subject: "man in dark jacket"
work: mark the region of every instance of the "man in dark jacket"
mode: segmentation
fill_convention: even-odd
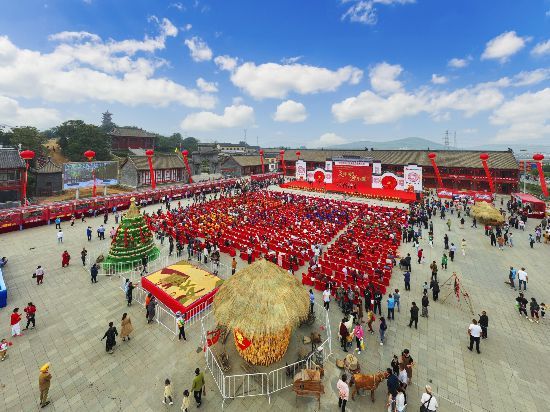
[[[95,262],[90,269],[91,277],[91,283],[97,283],[98,267],[98,266]]]
[[[349,332],[345,324],[346,320],[347,319],[342,319],[339,329],[340,341],[342,348],[344,352],[348,352],[347,347],[347,337],[349,334]]]
[[[113,326],[113,322],[109,322],[109,327],[108,329],[101,340],[102,340],[106,338],[106,351],[110,354],[114,353],[113,352],[114,347],[116,344],[116,336],[118,336],[117,328]]]
[[[376,315],[377,311],[377,307],[378,309],[378,314],[381,315],[382,315],[381,310],[381,305],[382,295],[379,289],[377,289],[374,295],[374,308],[373,310]]]
[[[410,318],[409,327],[411,327],[414,321],[415,326],[415,329],[417,329],[419,309],[415,302],[412,302],[412,305],[410,309]]]
[[[394,398],[397,394],[397,391],[400,385],[400,383],[398,377],[393,373],[391,368],[387,368],[388,377],[387,379],[387,383],[388,393],[390,393]]]
[[[438,295],[440,291],[440,288],[437,280],[432,280],[430,283],[430,289],[432,289],[433,296],[433,300],[436,301],[438,300]]]
[[[487,339],[488,319],[488,315],[487,317],[486,311],[482,311],[482,313],[479,318],[479,322],[478,322],[481,327],[482,331],[482,339]]]
[[[428,313],[429,299],[427,295],[427,291],[425,291],[421,302],[422,307],[422,311],[421,316],[426,318],[428,317]]]

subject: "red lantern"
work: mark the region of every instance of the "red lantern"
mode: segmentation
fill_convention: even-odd
[[[483,154],[479,154],[481,155],[479,156],[481,160],[485,160],[485,161],[489,159],[489,155],[486,153],[481,153]]]
[[[23,201],[25,207],[28,203],[27,198],[27,189],[28,175],[29,161],[33,159],[35,155],[34,151],[30,150],[25,150],[20,152],[20,156],[24,161],[25,159],[25,167],[24,178],[22,194]]]
[[[88,151],[84,152],[84,156],[90,161],[94,158],[96,154],[95,151],[91,150],[86,150]]]
[[[301,154],[301,152],[300,151],[296,151],[296,155],[298,159],[299,158]]]

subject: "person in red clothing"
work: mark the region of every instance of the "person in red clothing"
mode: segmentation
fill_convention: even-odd
[[[64,267],[69,266],[69,262],[71,257],[67,250],[65,250],[62,255],[62,267]]]
[[[31,329],[35,329],[35,317],[36,309],[35,305],[31,302],[29,302],[27,306],[26,308],[25,306],[24,312],[26,313],[27,323],[25,328],[23,329],[27,330],[28,329],[30,324],[32,323],[32,325]]]
[[[14,308],[13,312],[12,312],[10,320],[12,336],[22,336],[20,326],[21,316],[19,313],[19,308]]]
[[[417,255],[418,257],[418,263],[420,264],[422,260],[423,254],[423,249],[419,248]]]

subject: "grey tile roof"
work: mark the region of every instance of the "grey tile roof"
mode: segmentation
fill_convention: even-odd
[[[25,166],[24,162],[21,158],[17,149],[11,148],[0,148],[0,169],[13,169],[24,168]]]
[[[181,168],[185,168],[182,157],[176,154],[159,154],[161,153],[153,155],[153,167],[155,170],[168,169]],[[149,168],[147,156],[129,156],[128,160],[134,164],[138,170],[149,170]]]

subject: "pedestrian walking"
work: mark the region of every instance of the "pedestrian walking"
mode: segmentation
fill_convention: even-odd
[[[327,284],[327,286],[323,292],[323,304],[325,309],[329,311],[330,299],[331,294],[330,290]]]
[[[197,367],[195,371],[195,376],[192,383],[192,389],[194,397],[198,407],[200,407],[202,402],[202,397],[203,393],[206,394],[205,381],[204,374]]]
[[[47,399],[52,377],[51,373],[49,372],[50,364],[46,362],[40,369],[39,380],[40,402],[40,407],[43,408],[50,403]]]
[[[114,348],[116,344],[116,336],[118,336],[118,332],[116,328],[116,327],[113,326],[113,322],[109,322],[109,326],[107,331],[105,333],[101,340],[106,339],[106,352],[110,354],[113,354]]]
[[[162,402],[164,404],[166,404],[173,405],[172,392],[172,387],[170,379],[165,379],[164,390],[164,398]]]
[[[309,313],[312,314],[314,310],[314,303],[315,297],[313,292],[311,288],[309,291],[310,308]]]
[[[425,392],[422,394],[420,402],[420,408],[421,412],[433,412],[437,411],[438,405],[436,398],[433,396],[432,389],[430,385],[426,385],[425,388]]]
[[[99,270],[99,265],[98,267],[97,263],[94,263],[90,269],[91,281],[91,283],[97,283],[97,277]]]
[[[7,357],[7,352],[8,348],[12,345],[12,342],[7,341],[5,338],[0,341],[0,361],[4,361]]]
[[[179,311],[177,312],[176,313],[176,322],[178,329],[179,333],[178,334],[178,338],[179,340],[184,339],[182,340],[186,341],[185,328],[185,319],[181,312]]]
[[[423,249],[421,248],[420,248],[417,253],[418,260],[418,264],[421,264],[422,262],[423,253]]]
[[[349,398],[349,387],[347,383],[347,375],[345,374],[344,373],[338,381],[336,386],[338,391],[338,395],[339,399],[338,406],[341,410],[341,412],[345,412],[346,405]]]
[[[376,319],[374,312],[369,307],[367,314],[367,325],[371,334],[374,334],[374,329],[373,331],[372,325],[373,323]]]
[[[404,278],[405,290],[408,291],[410,291],[410,273],[411,272],[407,271],[403,274]]]
[[[35,324],[36,306],[31,302],[29,302],[27,306],[28,307],[23,308],[26,315],[27,322],[25,327],[24,330],[28,330],[29,327],[32,323],[31,329],[34,329],[36,325]]]
[[[20,322],[22,318],[18,307],[17,307],[15,308],[14,308],[10,317],[11,332],[11,336],[14,337],[23,336],[21,333]]]
[[[376,314],[378,309],[378,314],[382,316],[381,307],[382,294],[380,290],[381,289],[377,289],[374,295],[374,313]]]
[[[430,287],[432,290],[432,292],[433,300],[436,301],[438,300],[438,296],[440,291],[439,283],[438,283],[437,279],[430,281]]]
[[[360,323],[358,322],[357,322],[353,330],[353,335],[355,338],[357,347],[356,350],[360,355],[362,349],[363,351],[364,349],[364,339],[363,341],[364,335],[364,331]]]
[[[515,286],[515,280],[517,271],[516,270],[513,266],[510,266],[509,277],[509,281],[510,287],[514,289],[515,290],[517,290]]]
[[[384,344],[386,329],[387,331],[387,325],[386,321],[384,317],[381,317],[380,320],[379,330],[380,338],[380,344],[381,346]]]
[[[448,228],[448,231],[452,230],[451,229],[451,223],[452,225],[451,220],[450,218],[449,218],[446,224]]]
[[[84,246],[81,252],[81,258],[83,266],[85,266],[86,262],[86,258],[88,253],[86,249],[85,250]]]
[[[90,241],[92,240],[92,229],[89,225],[86,230],[87,240]],[[84,217],[84,213],[82,216]]]
[[[472,319],[472,323],[469,325],[468,330],[468,334],[470,338],[470,343],[468,349],[472,352],[474,343],[475,343],[477,353],[479,354],[481,353],[479,349],[480,339],[482,331],[482,328],[478,325],[478,321],[476,319]]]
[[[188,390],[187,389],[183,391],[183,397],[182,401],[181,410],[183,412],[188,412],[188,410],[190,406],[190,394]]]
[[[133,332],[133,326],[130,318],[127,313],[123,313],[121,321],[121,333],[120,335],[123,341],[130,340],[131,340],[130,334]]]
[[[67,250],[65,250],[62,255],[62,268],[70,266],[69,265],[69,264],[71,257]]]
[[[413,374],[413,368],[415,364],[413,359],[410,353],[409,349],[404,349],[401,354],[400,362],[400,366],[402,366],[405,370],[407,375],[407,379],[408,383],[412,382]]]
[[[32,276],[36,278],[37,285],[39,285],[43,283],[44,276],[45,274],[45,270],[39,265],[35,271],[34,276]]]
[[[417,302],[412,302],[412,305],[410,309],[410,318],[409,327],[412,327],[413,322],[415,326],[415,329],[417,329],[419,309],[416,303]]]
[[[63,243],[63,235],[64,235],[62,230],[60,228],[57,233],[57,239],[58,243]]]
[[[525,289],[523,289],[525,292],[528,281],[528,277],[527,272],[526,272],[524,267],[522,267],[517,273],[519,284],[519,289],[521,292],[522,283],[524,288]]]
[[[395,289],[394,292],[393,296],[395,304],[395,305],[397,308],[398,314],[400,311],[400,296],[399,289]]]
[[[526,298],[524,297],[523,293],[520,292],[518,297],[516,299],[516,307],[518,308],[520,316],[523,315],[528,319],[526,307],[528,302]]]
[[[133,291],[135,287],[133,284],[134,283],[130,281],[127,286],[126,290],[126,294],[127,306],[131,306],[133,297]]]
[[[438,267],[435,260],[430,264],[431,274],[431,280],[437,280],[437,277]]]
[[[391,293],[388,295],[387,304],[387,311],[388,315],[387,316],[388,320],[394,320],[394,316],[395,300],[392,294]]]
[[[539,323],[539,315],[540,305],[539,305],[534,297],[532,297],[530,303],[530,309],[531,319],[528,319],[532,322],[535,321],[533,322]]]
[[[463,238],[461,242],[461,247],[462,255],[464,256],[466,255],[466,251],[467,243],[465,239]]]
[[[443,253],[443,255],[441,261],[441,267],[446,270],[447,270],[448,258],[446,254],[447,253]]]
[[[451,260],[451,262],[454,262],[455,253],[457,249],[457,247],[453,244],[455,243],[451,243],[451,245],[449,249],[449,256]]]
[[[421,316],[424,317],[428,318],[428,313],[429,299],[426,292],[425,291],[421,302],[422,308],[422,312]]]

